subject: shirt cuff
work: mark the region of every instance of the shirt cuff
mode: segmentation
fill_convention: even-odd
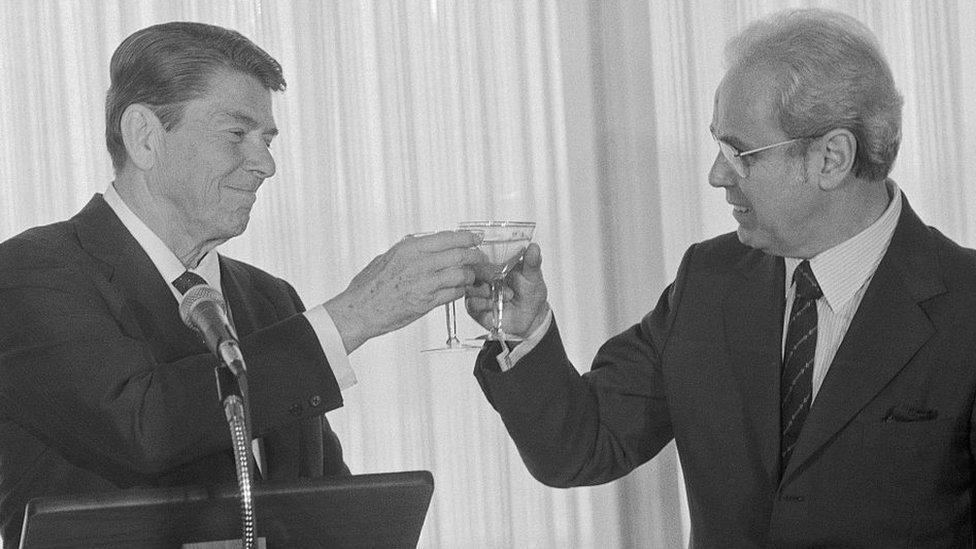
[[[553,314],[550,307],[543,321],[536,329],[517,345],[510,349],[508,345],[501,345],[502,350],[497,357],[497,361],[502,372],[508,371],[520,360],[535,348],[548,331],[553,320]]]
[[[331,317],[322,304],[307,310],[304,314],[312,327],[317,337],[341,391],[353,386],[358,382],[347,355],[340,335]]]

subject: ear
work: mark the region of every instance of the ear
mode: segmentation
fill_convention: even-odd
[[[824,190],[834,190],[843,184],[851,173],[857,150],[857,141],[854,135],[847,129],[835,129],[828,132],[820,138],[821,144],[816,160],[815,170],[819,178],[819,186]]]
[[[129,158],[136,167],[143,171],[149,170],[154,166],[164,129],[157,116],[147,106],[140,104],[131,104],[124,111],[121,118],[121,133]]]

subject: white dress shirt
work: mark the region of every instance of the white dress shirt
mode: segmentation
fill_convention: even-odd
[[[890,201],[884,213],[871,225],[860,233],[836,246],[820,253],[809,260],[811,268],[823,294],[816,302],[818,317],[817,338],[812,379],[812,396],[814,401],[830,366],[856,312],[870,282],[887,249],[901,213],[901,192],[890,179],[887,184]],[[785,286],[786,300],[781,351],[784,347],[790,312],[795,298],[795,286],[792,281],[794,271],[803,259],[785,258]]]
[[[187,269],[178,258],[148,226],[127,206],[114,188],[114,184],[110,184],[104,194],[105,201],[144,250],[170,288],[177,302],[182,298],[181,293],[171,284]],[[344,390],[356,384],[357,379],[353,371],[340,336],[330,316],[322,304],[310,309],[304,313],[318,339],[337,381],[340,390]],[[189,270],[199,275],[210,285],[223,293],[217,250],[210,250],[195,268]]]

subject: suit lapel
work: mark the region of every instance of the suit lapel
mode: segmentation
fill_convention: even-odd
[[[96,195],[74,219],[79,240],[85,251],[102,263],[108,286],[103,291],[112,309],[130,335],[145,340],[159,362],[169,362],[188,355],[206,352],[205,347],[191,330],[185,326],[179,316],[177,301],[149,257],[100,195]]]
[[[235,329],[239,337],[243,337],[255,331],[261,327],[269,326],[277,321],[274,305],[256,290],[252,284],[250,275],[246,270],[220,256],[220,264],[222,293],[229,309]]]
[[[738,375],[747,412],[746,419],[751,423],[762,464],[767,476],[774,485],[778,475],[779,461],[779,386],[781,362],[781,333],[783,321],[784,285],[784,271],[783,260],[754,250],[747,254],[736,267],[742,277],[729,285],[723,309],[727,348],[734,367],[741,369]]]
[[[873,277],[858,309],[830,367],[805,424],[784,477],[786,479],[853,419],[855,415],[889,383],[934,333],[934,328],[920,305],[922,301],[945,291],[939,276],[938,258],[928,239],[928,230],[909,207],[907,200],[903,198],[902,213],[888,249]]]

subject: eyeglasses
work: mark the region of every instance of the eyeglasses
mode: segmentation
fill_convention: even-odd
[[[748,167],[743,158],[766,150],[799,141],[806,138],[795,138],[742,152],[725,142],[720,140],[712,133],[713,138],[719,146],[721,152],[729,164],[740,177],[744,178],[748,177]]]

